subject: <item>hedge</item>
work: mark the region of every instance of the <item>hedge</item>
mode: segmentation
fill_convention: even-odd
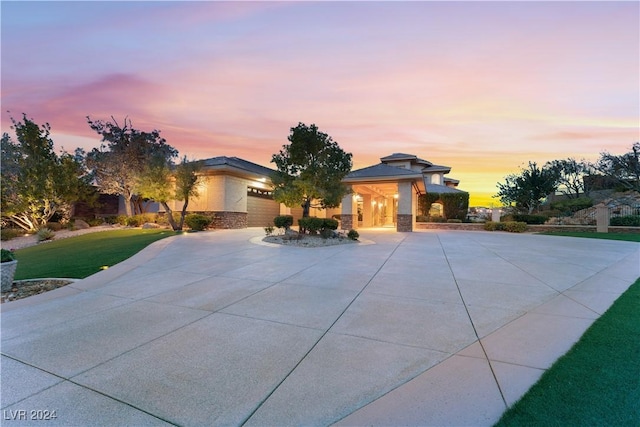
[[[612,217],[610,220],[610,225],[613,226],[633,226],[631,227],[640,226],[640,215],[626,215],[628,216]]]
[[[503,222],[497,222],[487,221],[484,225],[484,229],[488,231],[502,231],[513,232],[518,233],[526,231],[527,225],[525,222],[517,222],[513,221]]]
[[[338,227],[338,221],[334,219],[330,218],[307,217],[299,219],[298,223],[300,228],[300,232],[303,233],[307,232],[310,234],[314,235],[319,232],[323,234],[323,236],[327,235],[326,230],[336,230]]]
[[[276,216],[274,219],[274,225],[279,228],[283,228],[288,229],[293,225],[293,216],[291,215],[279,215],[281,216]]]

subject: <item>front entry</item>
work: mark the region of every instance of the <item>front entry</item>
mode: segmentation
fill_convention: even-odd
[[[413,188],[412,183],[408,181],[404,182],[383,182],[359,183],[351,187],[352,193],[343,199],[341,216],[343,229],[356,228],[385,227],[394,228],[398,231],[412,231],[415,218],[415,207],[417,203],[417,196],[413,194]]]

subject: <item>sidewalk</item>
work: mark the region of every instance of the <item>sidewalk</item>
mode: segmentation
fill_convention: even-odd
[[[539,377],[639,275],[640,246],[636,243],[503,233],[430,231],[411,233],[362,231],[360,235],[376,244],[308,248],[274,247],[251,243],[251,239],[264,233],[259,229],[194,233],[163,239],[127,261],[88,278],[49,293],[2,305],[2,425],[42,425],[30,416],[57,415],[48,425],[334,425],[491,425],[511,403],[518,399]]]

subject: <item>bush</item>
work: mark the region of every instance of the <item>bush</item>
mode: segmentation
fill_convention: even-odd
[[[5,262],[10,262],[15,260],[16,258],[14,253],[10,250],[4,249],[4,248],[0,250],[0,262],[4,263]]]
[[[108,224],[117,224],[119,223],[118,218],[117,216],[107,216],[103,218],[105,223]]]
[[[543,215],[535,215],[517,214],[513,214],[508,222],[511,221],[519,222],[523,222],[527,224],[544,224],[548,218]]]
[[[210,224],[212,220],[210,217],[204,215],[198,214],[190,214],[185,217],[185,223],[191,230],[198,231],[202,231],[206,229]]]
[[[307,232],[312,235],[316,234],[322,229],[323,225],[323,218],[311,217],[308,217],[299,219],[298,224],[300,228],[300,232],[303,233]]]
[[[101,218],[91,218],[86,220],[86,222],[92,227],[103,225],[106,222]]]
[[[47,222],[46,227],[54,231],[59,231],[63,229],[64,228],[63,224],[62,224],[58,222]]]
[[[128,221],[129,216],[128,218],[126,215],[118,215],[114,217],[112,217],[114,222],[112,223],[117,224],[124,226],[126,226]]]
[[[629,215],[625,216],[613,217],[610,220],[610,226],[625,226],[640,227],[640,215]]]
[[[517,233],[526,231],[527,225],[525,222],[508,221],[506,222],[496,222],[488,221],[484,223],[484,229],[488,231],[498,231],[517,232]]]
[[[499,222],[487,221],[484,224],[484,230],[489,231],[499,231],[503,230],[503,223]]]
[[[293,216],[291,215],[279,215],[281,216],[276,216],[274,219],[274,225],[279,228],[283,228],[287,231],[293,224]]]
[[[593,206],[593,200],[589,198],[583,197],[579,197],[581,198],[565,200],[557,202],[552,202],[550,205],[552,210],[558,211],[571,214],[576,212]]]
[[[141,219],[139,216],[135,215],[136,216],[126,217],[125,224],[123,224],[129,226],[134,227],[139,227],[142,223]]]
[[[511,221],[513,222],[508,222],[504,223],[504,225],[503,229],[508,232],[520,233],[526,231],[527,227],[527,223],[523,222],[519,222]]]
[[[0,232],[0,240],[5,241],[7,241],[17,237],[22,236],[25,232],[24,230],[20,229],[10,228],[6,228],[8,229],[2,229]]]
[[[448,218],[447,223],[462,223],[462,220],[455,218],[453,219],[449,219]]]
[[[55,236],[55,232],[54,231],[50,229],[45,227],[38,230],[36,234],[37,235],[37,239],[38,241],[42,241],[51,240]]]
[[[322,233],[326,230],[336,230],[338,227],[338,221],[334,219],[328,218],[308,217],[299,219],[298,223],[300,228],[301,233],[308,232],[312,235],[318,234],[318,232]]]
[[[265,226],[264,229],[266,236],[270,236],[272,235],[274,231],[274,227],[272,226]]]
[[[435,216],[431,217],[432,216],[428,217],[428,222],[440,223],[444,223],[447,221],[445,217],[439,216]]]
[[[427,215],[417,215],[416,218],[416,222],[428,222],[429,218]]]
[[[347,233],[347,237],[352,240],[358,240],[359,236],[359,234],[356,230],[352,229]]]

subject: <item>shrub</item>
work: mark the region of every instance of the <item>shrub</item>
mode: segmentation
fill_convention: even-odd
[[[589,198],[583,197],[579,197],[581,198],[565,200],[556,202],[552,202],[550,205],[552,210],[560,211],[560,212],[572,214],[580,210],[588,208],[593,206],[593,200]]]
[[[274,225],[279,228],[283,228],[287,231],[293,224],[293,216],[291,215],[279,215],[281,216],[276,216],[274,219]]]
[[[487,221],[484,224],[484,230],[489,231],[498,231],[503,230],[503,223],[499,222]]]
[[[12,228],[8,228],[6,229],[2,229],[0,232],[0,240],[5,241],[7,241],[20,236],[24,234],[25,232],[24,230]]]
[[[99,226],[104,224],[104,220],[101,218],[90,218],[85,221],[92,227]]]
[[[266,236],[270,236],[272,235],[274,231],[274,227],[272,226],[268,226],[264,227],[264,229]]]
[[[298,224],[300,228],[300,232],[303,233],[307,232],[312,235],[317,234],[323,227],[323,218],[311,217],[307,217],[299,219]]]
[[[129,217],[125,215],[119,215],[115,217],[115,223],[117,223],[123,226],[126,226],[128,222],[128,219]]]
[[[336,230],[339,224],[337,220],[329,218],[308,217],[299,219],[298,223],[300,228],[301,233],[308,232],[312,235],[316,235],[319,231],[321,234],[326,230]]]
[[[347,237],[352,240],[358,240],[359,236],[359,234],[356,230],[352,229],[347,233]]]
[[[50,229],[45,227],[38,230],[36,234],[37,235],[37,239],[38,241],[42,241],[51,240],[55,236],[55,232],[54,231]]]
[[[416,218],[416,222],[428,222],[429,218],[427,215],[417,215]]]
[[[445,217],[439,216],[431,216],[433,217],[429,217],[429,222],[440,223],[444,223],[447,221]]]
[[[323,224],[323,229],[336,230],[338,229],[339,223],[337,220],[329,218],[325,218]]]
[[[47,222],[46,227],[54,231],[59,231],[63,229],[64,227],[61,223],[57,222]]]
[[[139,216],[135,215],[134,216],[128,217],[126,217],[125,225],[133,227],[139,227],[142,223],[141,219]]]
[[[527,227],[527,223],[523,222],[519,222],[511,221],[512,222],[508,222],[504,223],[504,225],[503,229],[508,232],[520,233],[526,231]]]
[[[0,262],[4,263],[5,262],[10,262],[15,260],[16,258],[14,252],[11,252],[13,251],[2,248],[0,251]]]
[[[516,214],[512,214],[510,219],[504,221],[508,222],[512,221],[519,222],[523,222],[527,224],[543,224],[547,221],[547,217],[543,215],[538,215]]]
[[[448,218],[447,223],[462,223],[462,220],[460,219],[455,218],[453,219],[449,219]]]
[[[103,218],[105,223],[108,224],[118,224],[118,217],[116,216],[107,216]]]
[[[610,220],[610,226],[631,226],[636,227],[640,226],[640,215],[628,215],[626,216],[612,217]]]
[[[191,229],[195,231],[202,231],[206,229],[210,224],[212,220],[210,217],[204,215],[198,214],[190,214],[185,217],[185,224]]]

